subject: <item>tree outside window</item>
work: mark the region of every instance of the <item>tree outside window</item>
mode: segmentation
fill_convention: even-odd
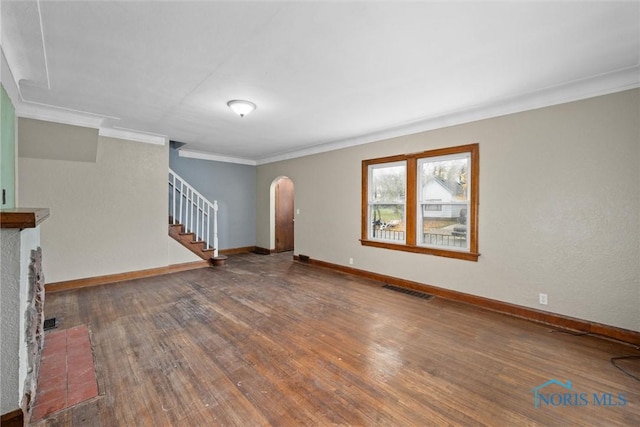
[[[369,214],[369,235],[372,239],[387,240],[399,242],[405,242],[405,205],[406,183],[406,161],[373,165],[369,170],[370,175]]]

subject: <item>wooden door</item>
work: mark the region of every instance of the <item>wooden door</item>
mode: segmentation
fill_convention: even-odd
[[[275,195],[275,251],[278,252],[292,251],[294,248],[294,186],[292,181],[288,178],[281,178],[276,182]]]

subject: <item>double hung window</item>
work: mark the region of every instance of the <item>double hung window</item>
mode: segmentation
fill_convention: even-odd
[[[362,245],[429,254],[476,261],[478,256],[477,228],[478,220],[478,187],[479,147],[477,143],[463,146],[447,148],[406,155],[366,160],[362,164]]]
[[[406,184],[406,160],[397,162],[388,162],[372,165],[368,168],[370,187],[369,185],[368,203],[369,235],[374,239],[393,242],[405,243]]]
[[[417,244],[421,246],[446,249],[469,250],[468,225],[468,215],[470,208],[469,188],[470,180],[468,174],[470,162],[470,152],[444,156],[419,158],[417,162],[417,174],[418,184],[416,197],[418,201],[417,224]]]

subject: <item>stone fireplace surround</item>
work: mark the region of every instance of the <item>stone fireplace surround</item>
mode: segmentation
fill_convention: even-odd
[[[0,413],[2,417],[2,424],[12,422],[17,425],[30,412],[34,397],[41,351],[44,343],[43,323],[44,319],[44,279],[41,268],[40,233],[40,225],[49,215],[49,210],[42,208],[16,208],[0,210],[0,246],[1,252],[0,267],[0,375],[2,379],[0,387]]]

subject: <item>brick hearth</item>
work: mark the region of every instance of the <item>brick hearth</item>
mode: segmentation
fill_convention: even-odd
[[[98,392],[94,363],[87,325],[82,325],[71,329],[52,331],[46,335],[39,374],[36,397],[31,420],[36,421],[43,418],[47,415],[72,406],[97,396]]]

